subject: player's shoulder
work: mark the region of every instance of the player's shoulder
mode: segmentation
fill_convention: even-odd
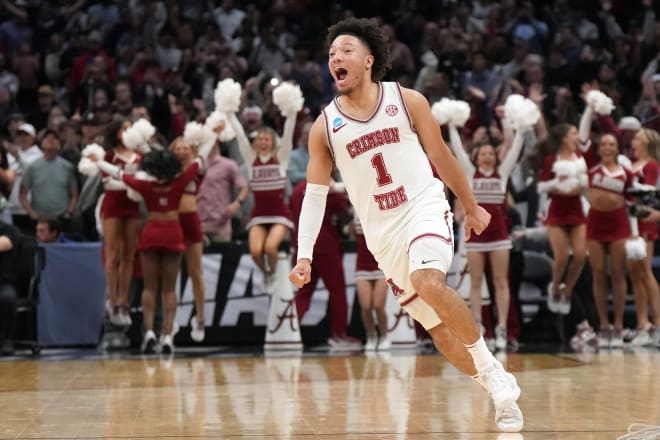
[[[327,145],[326,138],[327,140],[326,125],[326,121],[324,115],[320,113],[317,117],[310,129],[309,136],[309,143],[311,144],[316,142],[320,142]]]

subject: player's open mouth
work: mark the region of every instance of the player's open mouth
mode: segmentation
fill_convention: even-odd
[[[335,68],[334,72],[336,77],[338,81],[343,81],[347,76],[347,72],[345,69],[341,68]]]

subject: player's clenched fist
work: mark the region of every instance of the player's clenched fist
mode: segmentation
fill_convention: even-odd
[[[289,276],[289,280],[296,286],[300,288],[311,280],[311,260],[304,258],[298,261],[296,265],[292,270]]]

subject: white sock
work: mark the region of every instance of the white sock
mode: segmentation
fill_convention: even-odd
[[[488,349],[482,336],[480,336],[478,340],[474,343],[469,345],[465,345],[473,359],[475,366],[477,370],[480,374],[490,367],[495,361],[495,359],[492,354]]]

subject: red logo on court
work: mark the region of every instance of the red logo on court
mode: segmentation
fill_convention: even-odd
[[[386,108],[386,114],[390,116],[394,116],[398,113],[398,109],[396,105],[388,105]]]

